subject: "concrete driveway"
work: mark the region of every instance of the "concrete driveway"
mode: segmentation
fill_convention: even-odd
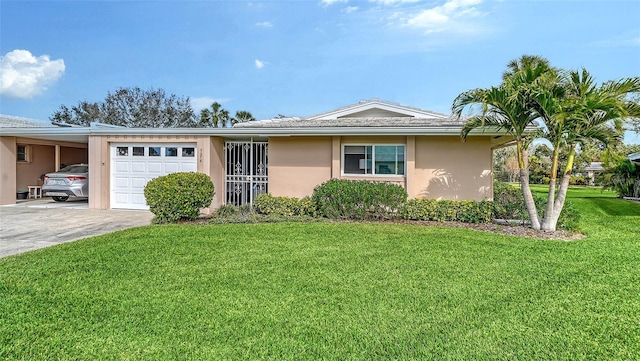
[[[86,200],[62,202],[55,202],[48,198],[24,201],[14,205],[0,206],[0,258],[58,244],[128,228],[150,224],[153,214],[147,211],[113,210],[90,210]]]

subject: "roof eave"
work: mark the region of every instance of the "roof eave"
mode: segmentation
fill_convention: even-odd
[[[27,137],[31,136],[82,135],[155,135],[228,136],[330,136],[355,135],[367,136],[376,135],[422,135],[443,136],[460,135],[460,127],[317,127],[311,128],[307,127],[293,128],[89,128],[2,128],[2,136],[12,136]],[[503,135],[507,133],[496,129],[485,129],[473,130],[469,135],[474,136],[486,136]]]

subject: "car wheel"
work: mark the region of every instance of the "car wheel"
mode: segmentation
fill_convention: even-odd
[[[68,201],[66,200],[70,197],[66,196],[53,196],[52,199],[57,202],[63,202]]]

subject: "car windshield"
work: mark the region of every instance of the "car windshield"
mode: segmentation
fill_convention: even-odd
[[[87,173],[88,171],[88,166],[86,165],[70,165],[59,170],[58,172],[71,173]]]

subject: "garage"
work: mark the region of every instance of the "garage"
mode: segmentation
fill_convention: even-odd
[[[144,188],[151,179],[168,174],[178,172],[197,172],[197,157],[196,152],[197,148],[195,143],[113,143],[110,145],[111,173],[110,208],[133,209],[148,209],[144,195]]]

